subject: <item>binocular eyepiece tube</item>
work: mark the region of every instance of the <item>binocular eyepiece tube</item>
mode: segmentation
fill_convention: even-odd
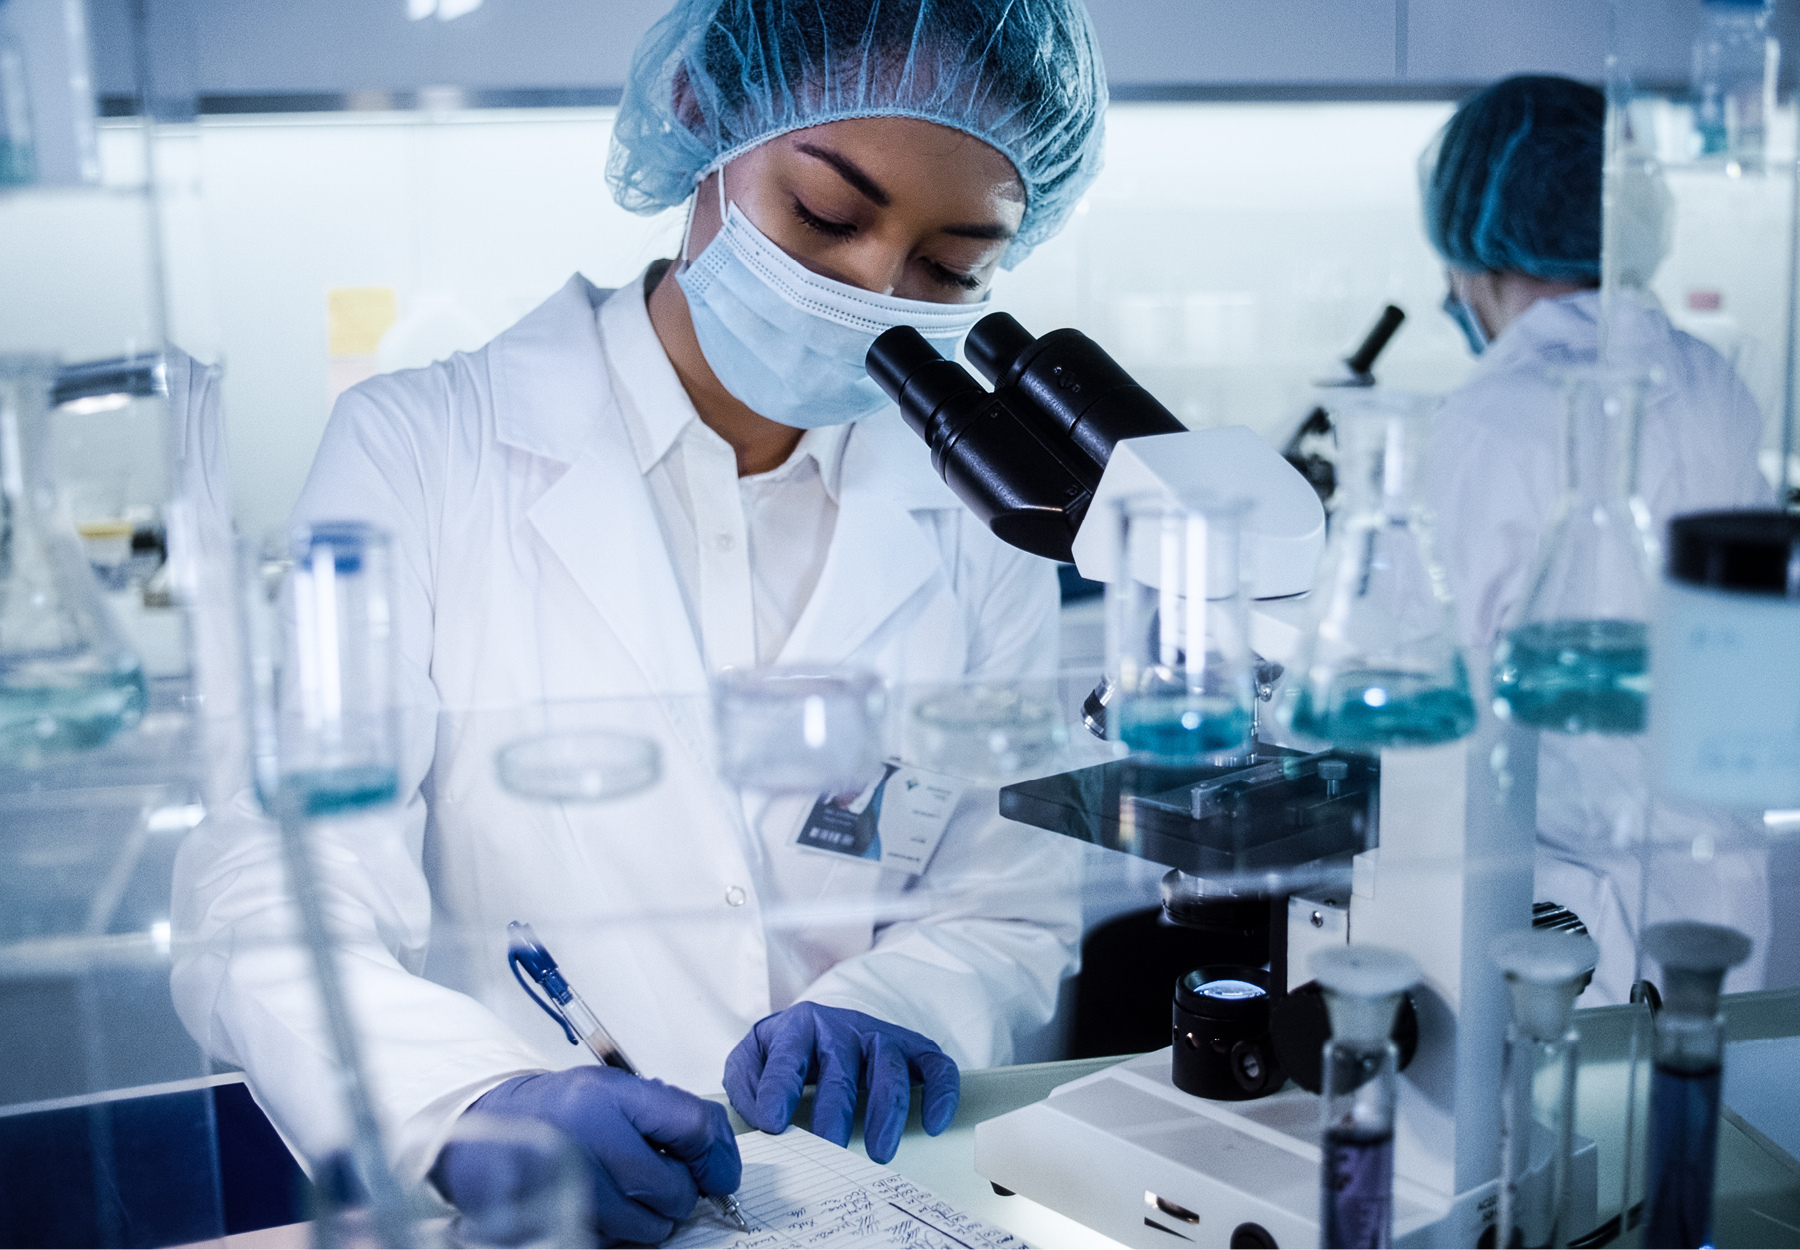
[[[964,342],[967,357],[993,387],[991,391],[960,365],[939,355],[915,329],[899,326],[878,337],[865,361],[869,374],[900,409],[905,422],[929,445],[933,466],[962,502],[1008,544],[1052,560],[1071,561],[1071,547],[1115,444],[1127,438],[1181,432],[1186,428],[1087,336],[1068,328],[1035,338],[1009,314],[995,313],[978,322]]]

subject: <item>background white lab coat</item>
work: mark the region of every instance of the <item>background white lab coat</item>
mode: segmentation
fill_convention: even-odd
[[[1599,293],[1583,292],[1534,303],[1492,342],[1468,382],[1448,397],[1439,415],[1426,475],[1425,498],[1434,518],[1437,550],[1453,592],[1464,642],[1485,664],[1510,613],[1523,597],[1550,510],[1563,489],[1563,390],[1556,371],[1597,361]],[[1543,734],[1539,752],[1537,897],[1568,905],[1587,923],[1601,947],[1601,965],[1582,1005],[1622,1001],[1630,988],[1641,873],[1631,845],[1641,839],[1645,817],[1639,797],[1653,789],[1645,739]],[[1710,508],[1768,505],[1773,494],[1756,467],[1763,415],[1729,363],[1706,344],[1680,331],[1652,304],[1623,301],[1613,329],[1613,363],[1659,378],[1645,394],[1638,482],[1660,540],[1671,515]],[[1761,987],[1770,927],[1766,854],[1753,843],[1760,821],[1659,797],[1649,812],[1654,837],[1678,849],[1658,854],[1649,877],[1648,920],[1684,917],[1733,924],[1753,937],[1757,953],[1726,982],[1731,991]]]
[[[296,514],[303,519],[370,519],[394,536],[401,698],[409,706],[399,811],[322,827],[317,856],[376,1095],[403,1176],[423,1175],[457,1114],[510,1074],[587,1061],[512,983],[504,961],[506,922],[528,919],[617,1039],[645,1072],[700,1092],[720,1089],[724,1056],[756,1019],[798,997],[864,1011],[924,1032],[967,1067],[1007,1062],[1016,1036],[1047,1021],[1080,933],[1074,846],[994,817],[993,791],[971,791],[922,878],[796,849],[791,843],[809,799],[776,800],[747,829],[744,805],[716,779],[706,675],[677,578],[609,384],[595,313],[604,295],[580,276],[484,349],[362,384],[338,403]],[[780,659],[863,665],[912,682],[1051,676],[1056,665],[1057,595],[1052,566],[998,543],[932,474],[925,447],[890,412],[854,427],[842,460],[838,515],[820,582]],[[183,850],[175,888],[178,929],[194,943],[174,970],[176,1004],[191,1031],[219,1058],[244,1066],[257,1098],[294,1145],[314,1156],[342,1134],[304,959],[278,940],[293,928],[273,831],[244,816],[203,824]],[[663,783],[631,800],[590,806],[532,805],[506,795],[493,780],[494,748],[555,718],[520,706],[567,700],[616,700],[615,713],[662,742]]]

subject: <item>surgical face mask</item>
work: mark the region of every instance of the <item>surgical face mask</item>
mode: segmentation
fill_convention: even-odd
[[[962,338],[989,309],[985,300],[975,304],[944,304],[882,296],[816,275],[791,258],[730,204],[718,236],[676,277],[686,296],[694,328],[705,359],[725,388],[759,415],[782,424],[803,429],[855,421],[878,412],[890,403],[864,367],[868,350],[879,335],[899,325],[913,326],[944,356],[953,356]]]
[[[1483,353],[1490,340],[1473,309],[1452,290],[1447,292],[1442,305],[1443,310],[1457,325],[1464,335],[1471,353],[1478,356]]]

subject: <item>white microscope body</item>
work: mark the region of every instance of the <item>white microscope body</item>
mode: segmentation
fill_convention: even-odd
[[[1356,856],[1349,899],[1290,897],[1287,942],[1288,990],[1308,980],[1307,956],[1325,945],[1353,942],[1404,950],[1425,973],[1413,995],[1421,1032],[1416,1057],[1401,1075],[1396,1137],[1394,1239],[1399,1246],[1473,1246],[1493,1220],[1497,1198],[1500,1064],[1509,1008],[1501,975],[1487,955],[1493,937],[1523,927],[1531,913],[1536,787],[1536,736],[1487,716],[1469,738],[1434,747],[1383,750],[1380,759],[1378,847]],[[983,1123],[976,1130],[976,1170],[999,1187],[1030,1197],[1126,1244],[1145,1246],[1319,1245],[1320,1099],[1296,1087],[1250,1102],[1208,1101],[1175,1088],[1167,1049],[1069,1083],[1039,1103]],[[1296,603],[1268,600],[1309,588],[1324,536],[1317,497],[1292,468],[1246,428],[1132,439],[1118,444],[1074,548],[1083,575],[1110,581],[1115,519],[1105,500],[1151,489],[1177,497],[1195,490],[1248,496],[1258,502],[1245,527],[1245,562],[1252,592],[1252,636],[1262,657],[1288,663],[1299,637]],[[1592,1143],[1576,1152],[1573,1226],[1591,1227],[1597,1177]]]
[[[1074,562],[1086,578],[1112,582],[1118,499],[1145,492],[1248,498],[1255,505],[1242,522],[1252,647],[1266,660],[1291,663],[1302,635],[1301,597],[1311,588],[1325,539],[1325,515],[1313,487],[1275,450],[1245,426],[1188,431],[1090,340],[1072,329],[1035,337],[1004,313],[978,322],[963,347],[991,391],[907,327],[887,332],[869,353],[869,370],[927,445],[945,483],[1002,539],[1021,549]],[[1394,1237],[1397,1245],[1474,1245],[1494,1215],[1499,1158],[1499,1070],[1509,1009],[1500,971],[1487,956],[1491,938],[1530,923],[1536,812],[1535,736],[1486,715],[1473,735],[1442,746],[1381,752],[1377,848],[1356,857],[1348,906],[1291,895],[1286,938],[1289,983],[1305,982],[1306,956],[1325,942],[1388,946],[1413,956],[1425,974],[1414,994],[1420,1034],[1415,1059],[1401,1075],[1397,1130]],[[1176,1089],[1166,1049],[1072,1082],[1042,1101],[977,1126],[975,1167],[996,1186],[1030,1197],[1128,1245],[1318,1245],[1321,1115],[1317,1097],[1293,1087],[1250,1102],[1213,1102]],[[1570,1226],[1593,1212],[1594,1153],[1590,1143],[1576,1156]]]

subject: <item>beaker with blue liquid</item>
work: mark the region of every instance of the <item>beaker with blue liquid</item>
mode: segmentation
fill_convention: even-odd
[[[1316,594],[1318,604],[1283,715],[1298,736],[1363,749],[1434,745],[1463,738],[1478,722],[1467,671],[1458,645],[1448,588],[1433,555],[1430,527],[1414,496],[1432,405],[1418,396],[1370,390],[1345,399],[1336,415],[1346,450],[1340,455],[1339,482],[1345,505],[1333,516],[1331,541]]]
[[[1121,501],[1117,537],[1117,575],[1107,588],[1107,674],[1115,692],[1109,711],[1109,735],[1145,762],[1170,765],[1231,762],[1250,750],[1255,688],[1240,553],[1242,522],[1249,504],[1235,499],[1139,495]]]
[[[1649,684],[1648,635],[1655,554],[1646,508],[1636,489],[1636,460],[1644,378],[1596,368],[1569,372],[1566,379],[1566,435],[1563,452],[1565,484],[1526,584],[1528,592],[1508,620],[1493,660],[1493,695],[1496,714],[1542,729],[1571,734],[1629,735],[1644,732]]]
[[[348,521],[301,526],[291,535],[289,570],[283,605],[284,637],[278,699],[279,801],[307,820],[345,814],[394,801],[397,787],[398,739],[389,597],[390,568],[387,536],[371,525]]]

